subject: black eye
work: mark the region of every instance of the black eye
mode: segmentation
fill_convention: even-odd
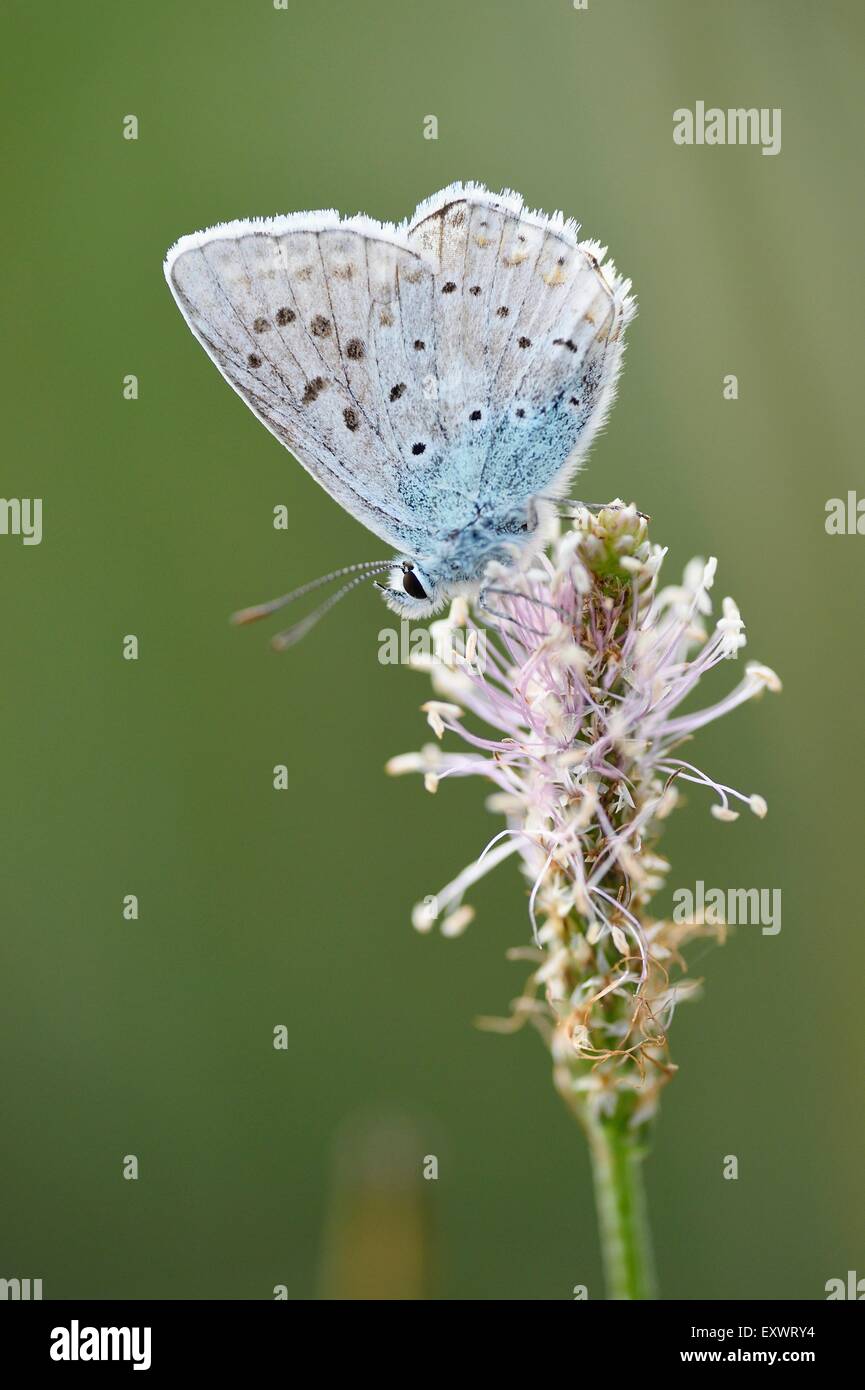
[[[404,567],[403,574],[403,586],[406,593],[415,598],[420,600],[424,600],[428,597],[425,591],[413,570],[408,567]]]

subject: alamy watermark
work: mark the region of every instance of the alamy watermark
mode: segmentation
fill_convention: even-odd
[[[398,628],[383,628],[378,633],[378,662],[383,665],[396,664],[422,666],[425,670],[436,664],[452,669],[460,662],[468,662],[477,672],[484,672],[486,660],[486,632],[481,629],[470,629],[445,623],[413,627],[407,619],[402,619]]]
[[[825,521],[825,532],[830,535],[865,535],[865,497],[860,499],[854,490],[849,490],[845,498],[829,498],[825,505],[826,516]]]
[[[81,1326],[77,1319],[73,1319],[69,1326],[56,1326],[51,1330],[50,1358],[54,1361],[118,1361],[131,1362],[133,1370],[148,1370],[151,1365],[151,1327]]]
[[[0,498],[0,535],[10,535],[21,537],[23,545],[39,545],[42,539],[42,498]]]
[[[43,1282],[41,1278],[0,1278],[0,1301],[20,1301],[41,1300],[43,1296],[42,1289]]]
[[[674,891],[672,920],[676,923],[702,921],[709,925],[745,925],[760,926],[764,935],[776,935],[781,929],[781,889],[707,888],[702,880],[698,880],[693,888],[680,888]]]
[[[696,101],[695,109],[679,108],[673,112],[673,141],[678,145],[762,145],[762,155],[774,156],[781,152],[782,132],[782,108],[706,108],[704,101]]]
[[[839,1300],[850,1300],[861,1301],[865,1300],[865,1278],[859,1278],[855,1270],[849,1270],[845,1279],[837,1277],[829,1279],[824,1286],[828,1301]]]

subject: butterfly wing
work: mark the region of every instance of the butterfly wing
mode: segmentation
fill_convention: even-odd
[[[266,222],[233,222],[178,241],[166,258],[165,275],[184,318],[222,374],[263,423],[342,506],[392,546],[416,553],[430,523],[405,462],[422,459],[410,451],[419,440],[430,457],[437,455],[443,442],[434,399],[423,391],[424,350],[415,347],[432,298],[432,266],[393,228],[361,218],[341,223],[335,213],[312,213]]]
[[[435,371],[439,384],[439,421],[458,463],[461,483],[483,507],[492,509],[536,494],[563,491],[612,403],[621,360],[624,327],[636,310],[629,283],[621,278],[597,242],[579,241],[575,222],[529,211],[516,193],[493,194],[479,186],[456,184],[420,205],[408,229],[408,243],[436,266],[433,289]]]
[[[389,543],[416,557],[436,552],[483,511],[493,518],[529,496],[562,490],[610,405],[620,364],[623,327],[636,309],[628,288],[595,242],[578,242],[576,224],[527,210],[517,195],[454,184],[419,207],[411,223],[400,229],[361,217],[342,222],[334,212],[298,214],[281,220],[227,223],[178,242],[166,257],[166,276],[184,318],[224,376],[268,428],[343,507]]]

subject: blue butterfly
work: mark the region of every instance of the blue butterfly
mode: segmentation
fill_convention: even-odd
[[[224,224],[179,240],[166,255],[165,276],[185,320],[227,380],[260,419],[338,503],[398,552],[394,559],[349,567],[237,616],[241,621],[259,617],[332,578],[352,576],[312,620],[357,583],[375,578],[389,606],[402,615],[427,616],[457,595],[482,596],[489,565],[520,566],[545,544],[560,499],[614,397],[623,348],[623,329],[637,309],[629,288],[596,242],[580,241],[574,221],[530,211],[512,191],[494,194],[478,184],[454,184],[420,204],[411,220],[399,226],[323,211]],[[281,636],[286,646],[310,626],[308,619]]]

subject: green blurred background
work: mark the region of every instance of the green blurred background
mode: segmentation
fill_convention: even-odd
[[[264,629],[230,630],[229,611],[381,550],[256,423],[191,338],[162,280],[161,256],[176,236],[222,219],[327,206],[397,219],[453,178],[517,187],[534,206],[565,209],[608,244],[640,295],[618,404],[581,480],[586,497],[630,497],[651,514],[674,578],[692,553],[719,555],[718,595],[735,594],[748,625],[749,654],[781,672],[786,692],[739,711],[701,736],[699,761],[723,780],[768,797],[770,818],[719,825],[697,792],[668,827],[671,884],[782,887],[784,929],[774,938],[747,927],[697,961],[706,998],[679,1011],[670,1038],[680,1074],[667,1091],[647,1178],[665,1298],[823,1298],[826,1279],[865,1269],[862,1193],[862,606],[865,539],[824,534],[825,500],[863,487],[862,67],[865,20],[858,0],[595,0],[581,13],[568,0],[330,3],[52,3],[4,0],[4,496],[44,497],[43,544],[0,537],[3,607],[2,1215],[0,1276],[42,1277],[45,1297],[245,1298],[398,1295],[456,1299],[567,1299],[578,1282],[603,1295],[585,1143],[554,1093],[540,1040],[478,1033],[474,1016],[504,1011],[524,975],[503,953],[528,938],[523,882],[508,864],[472,894],[479,918],[460,941],[416,935],[408,912],[472,858],[495,828],[477,784],[445,784],[433,800],[415,779],[387,780],[385,759],[426,742],[423,677],[377,663],[378,631],[391,621],[372,593],[357,595],[292,654],[273,655]],[[671,112],[696,103],[783,108],[783,149],[675,147]],[[140,660],[120,658],[125,633],[139,635]],[[420,1179],[422,1155],[438,1155],[438,1181]],[[291,790],[272,790],[273,764],[286,763]],[[140,895],[140,921],[123,920],[126,893]],[[724,374],[739,376],[739,401],[722,399]],[[290,530],[273,531],[272,507],[289,507]],[[725,1154],[739,1156],[739,1181],[721,1178]],[[122,1179],[125,1154],[140,1158],[139,1181]],[[123,400],[125,374],[139,376],[140,399]],[[141,121],[136,143],[121,138],[127,113]],[[438,116],[439,140],[423,139],[425,115]],[[288,1050],[271,1046],[277,1024],[288,1027]]]

